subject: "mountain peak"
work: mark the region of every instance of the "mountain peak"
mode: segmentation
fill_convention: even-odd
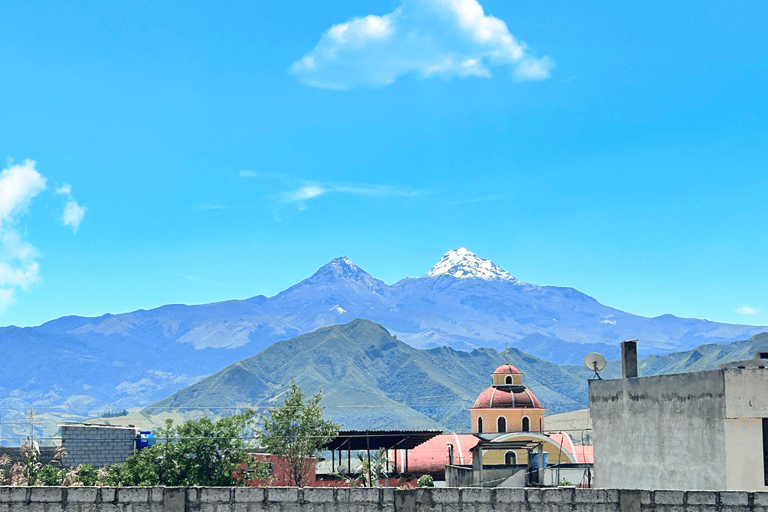
[[[477,278],[487,280],[492,280],[499,279],[517,282],[517,280],[514,276],[491,261],[477,257],[476,255],[462,246],[461,248],[448,251],[443,257],[427,274],[428,277],[437,277],[441,275],[450,275],[458,279],[469,278]]]
[[[349,275],[356,275],[360,273],[365,273],[366,272],[359,267],[346,256],[344,256],[335,258],[318,270],[318,272],[325,270],[325,273],[331,273],[336,276]]]

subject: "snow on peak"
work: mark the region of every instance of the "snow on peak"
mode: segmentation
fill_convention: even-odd
[[[491,261],[477,257],[475,254],[463,247],[455,250],[448,251],[438,263],[431,269],[427,275],[429,277],[437,277],[441,275],[450,275],[457,278],[477,278],[487,280],[501,279],[516,282],[518,281],[514,276]]]

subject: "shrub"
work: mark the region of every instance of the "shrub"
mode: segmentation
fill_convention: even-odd
[[[220,419],[214,422],[205,417],[197,421],[191,420],[174,427],[172,420],[167,420],[166,428],[159,430],[160,438],[166,441],[146,448],[131,456],[124,463],[112,465],[104,480],[106,486],[152,486],[156,485],[173,486],[232,486],[244,483],[233,476],[243,465],[258,476],[262,474],[264,464],[248,456],[243,449],[247,447],[243,435],[245,429],[250,427],[254,413],[249,410],[242,414]]]
[[[418,480],[418,487],[434,487],[434,480],[432,476],[428,475],[422,475]]]
[[[60,486],[67,471],[49,464],[41,468],[38,473],[38,479],[43,485],[50,486]]]

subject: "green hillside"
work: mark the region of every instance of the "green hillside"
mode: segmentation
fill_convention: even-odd
[[[262,410],[282,401],[280,396],[293,377],[308,395],[322,388],[327,416],[349,428],[398,428],[407,429],[440,428],[461,431],[469,430],[469,408],[483,389],[491,384],[490,373],[505,360],[504,354],[485,348],[467,352],[444,348],[425,350],[415,349],[391,336],[382,326],[366,320],[355,320],[347,324],[328,327],[288,340],[276,343],[257,355],[243,360],[145,409],[144,413],[153,416],[173,410],[186,416],[230,414],[233,407],[250,407]],[[524,373],[524,383],[530,387],[551,413],[586,407],[586,383],[590,373],[584,367],[560,366],[511,349],[507,359]]]
[[[588,408],[587,379],[594,375],[584,367],[560,365],[511,349],[507,357],[492,349],[482,348],[467,352],[444,347],[426,350],[416,349],[396,339],[383,327],[370,321],[357,319],[347,324],[326,327],[292,339],[275,343],[257,355],[238,362],[143,410],[143,415],[156,421],[167,416],[192,418],[227,415],[238,409],[253,408],[263,412],[282,401],[281,395],[293,377],[308,395],[322,388],[327,416],[349,429],[397,428],[402,429],[440,428],[461,432],[469,431],[469,409],[483,389],[491,384],[490,373],[506,360],[524,372],[523,383],[533,391],[550,414]],[[724,362],[750,358],[756,349],[768,347],[768,334],[761,334],[750,339],[723,345],[703,345],[690,351],[647,357],[639,361],[640,376],[714,369]],[[601,373],[603,378],[620,378],[620,364],[613,360]]]

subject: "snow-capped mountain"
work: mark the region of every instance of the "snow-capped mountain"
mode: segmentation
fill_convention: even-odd
[[[441,275],[448,275],[459,279],[470,278],[477,278],[486,280],[501,279],[509,281],[516,282],[517,280],[514,276],[491,261],[477,257],[475,254],[463,247],[458,249],[448,251],[439,262],[432,267],[425,277],[437,277]]]
[[[391,285],[373,277],[346,257],[334,259],[303,281],[272,297],[262,296],[202,305],[170,305],[118,315],[107,314],[97,318],[63,317],[32,328],[0,327],[0,347],[5,368],[0,374],[0,411],[5,425],[18,411],[22,425],[27,407],[55,409],[62,419],[152,403],[227,365],[253,355],[277,341],[293,338],[321,327],[347,323],[359,317],[382,325],[399,339],[417,348],[450,347],[467,351],[483,346],[502,350],[508,345],[557,363],[580,363],[586,353],[596,350],[617,358],[619,341],[638,338],[640,351],[645,354],[685,350],[707,343],[728,343],[768,331],[768,327],[723,324],[666,315],[651,319],[616,310],[574,289],[523,283],[493,263],[463,248],[449,251],[424,277],[403,279]]]

